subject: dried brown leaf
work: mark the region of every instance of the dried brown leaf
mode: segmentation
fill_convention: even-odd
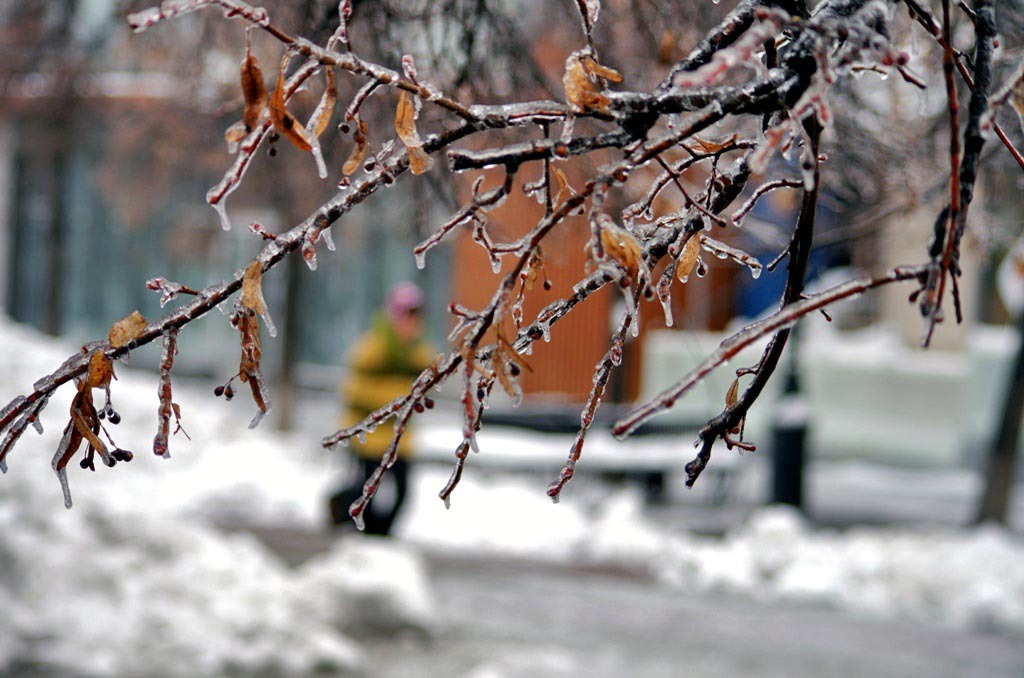
[[[596,110],[605,110],[609,103],[609,99],[601,93],[604,85],[603,80],[614,82],[622,82],[622,76],[616,70],[600,65],[590,54],[582,54],[577,52],[570,55],[566,62],[566,68],[563,78],[563,84],[568,102],[576,109],[581,111]]]
[[[554,203],[559,203],[565,195],[571,196],[575,194],[564,173],[559,167],[552,166],[551,171],[559,186],[558,191],[554,199]]]
[[[244,102],[243,124],[246,132],[251,132],[258,124],[264,110],[267,106],[267,92],[265,88],[264,77],[256,59],[247,45],[246,56],[241,65],[240,79]]]
[[[622,82],[622,76],[618,71],[600,64],[592,57],[587,56],[584,60],[584,67],[590,75],[604,79],[610,82],[618,83]]]
[[[396,133],[406,147],[409,156],[410,170],[413,174],[421,174],[432,168],[433,160],[423,149],[423,142],[420,138],[416,129],[416,113],[414,104],[406,92],[402,90],[399,94],[399,100],[396,112],[395,125]]]
[[[686,283],[698,260],[700,251],[700,234],[693,234],[687,241],[678,262],[676,270],[676,275],[680,282]]]
[[[523,283],[524,288],[528,291],[532,291],[536,284],[540,272],[543,267],[543,258],[538,246],[531,254],[527,266]]]
[[[498,332],[497,336],[498,340],[498,351],[506,362],[514,363],[532,373],[533,369],[525,359],[505,337],[503,332]]]
[[[297,120],[286,108],[285,95],[285,78],[284,71],[285,61],[280,70],[275,88],[270,98],[269,108],[272,122],[277,131],[299,149],[308,152],[312,150],[311,144],[304,128],[299,124]]]
[[[73,420],[69,420],[64,432],[64,436],[61,443],[62,447],[57,449],[60,456],[53,464],[54,470],[59,472],[64,469],[77,452],[83,440],[82,436],[75,424]]]
[[[642,262],[642,250],[639,243],[633,235],[624,229],[612,223],[604,223],[601,232],[601,243],[607,256],[614,259],[635,281]]]
[[[693,150],[709,154],[718,153],[730,147],[736,142],[738,135],[734,133],[730,136],[720,141],[714,141],[701,138],[696,136],[692,137],[693,144],[689,147]]]
[[[111,381],[115,377],[112,361],[103,354],[102,350],[96,350],[91,355],[89,361],[89,367],[84,384],[89,388],[104,388],[108,387]]]
[[[127,316],[116,322],[110,327],[109,334],[109,341],[112,347],[118,348],[127,344],[138,337],[147,327],[148,323],[137,309]]]
[[[354,136],[355,145],[349,157],[342,168],[342,173],[347,176],[351,175],[358,171],[362,164],[368,148],[367,131],[367,127],[366,122],[360,119],[356,130]]]
[[[325,70],[326,78],[326,85],[324,93],[319,104],[314,112],[311,122],[307,127],[310,132],[313,139],[318,139],[326,129],[333,114],[337,99],[336,82],[334,71],[328,66]]]
[[[95,422],[95,413],[93,409],[91,415],[74,406],[72,406],[71,422],[82,437],[89,442],[90,446],[105,459],[108,455],[107,447],[104,444],[92,430],[92,423]]]
[[[253,313],[244,311],[239,314],[238,328],[241,334],[241,346],[242,350],[240,362],[239,379],[244,383],[259,373],[262,354],[257,316]]]
[[[506,394],[512,398],[516,398],[519,392],[516,385],[508,372],[508,364],[503,362],[497,362],[495,365],[494,374],[498,382]]]
[[[253,375],[248,381],[253,399],[258,409],[261,413],[265,413],[268,411],[269,407],[264,397],[264,394],[261,385],[259,375]]]
[[[727,408],[735,405],[738,400],[739,382],[739,378],[735,378],[726,394],[725,401]]]
[[[242,305],[258,314],[263,314],[266,309],[266,305],[262,290],[262,266],[259,261],[254,261],[246,270],[242,283],[241,299],[240,300]]]
[[[238,121],[230,126],[225,132],[225,140],[229,148],[229,152],[234,153],[243,139],[248,135],[249,131],[243,121]]]
[[[672,31],[667,29],[662,32],[658,47],[657,59],[660,66],[667,66],[673,64],[678,60],[678,39]]]

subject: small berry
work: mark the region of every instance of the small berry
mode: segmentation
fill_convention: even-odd
[[[116,425],[120,423],[121,419],[120,415],[115,411],[111,410],[108,416],[110,423]]]
[[[551,290],[553,285],[552,284],[550,280],[546,279],[545,279],[543,283],[543,287],[545,291],[549,291]]]
[[[477,400],[480,401],[484,400],[484,399],[486,395],[485,390],[482,388],[478,388],[477,390],[476,397],[477,395]]]
[[[83,469],[90,469],[92,466],[91,460],[87,458],[83,458],[80,462],[80,467]]]
[[[97,413],[97,415],[98,419],[103,420],[106,416],[106,411],[101,409]]]
[[[226,385],[224,389],[224,396],[227,400],[231,400],[234,395],[234,390],[230,385]]]
[[[217,397],[224,395],[225,389],[223,385],[219,385],[214,388],[214,395]]]
[[[425,409],[423,404],[419,402],[418,402],[414,404],[414,411],[417,413],[422,413]]]
[[[519,376],[521,372],[521,369],[517,363],[511,363],[509,367],[509,371],[512,376],[515,377]]]
[[[435,405],[435,401],[431,398],[427,397],[425,397],[423,401],[424,404],[427,409],[433,409]]]

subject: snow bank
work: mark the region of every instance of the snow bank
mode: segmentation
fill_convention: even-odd
[[[68,465],[75,508],[66,512],[49,462],[67,418],[70,387],[60,390],[43,415],[44,435],[28,432],[9,457],[10,468],[0,485],[0,671],[34,669],[89,676],[305,675],[362,669],[365,661],[361,649],[345,632],[390,633],[411,628],[424,632],[433,606],[421,559],[410,548],[353,536],[294,571],[249,535],[226,535],[211,526],[213,520],[304,526],[321,523],[322,493],[337,471],[311,439],[248,431],[244,423],[252,408],[243,402],[221,403],[205,392],[175,385],[175,400],[182,404],[183,424],[194,440],[175,435],[171,442],[172,460],[157,459],[148,448],[156,431],[156,377],[118,366],[112,401],[123,422],[109,429],[118,444],[135,450],[135,461],[93,473]],[[0,320],[0,370],[5,376],[0,392],[5,401],[60,363],[70,349]]]
[[[5,477],[5,492],[0,504],[0,606],[0,668],[38,665],[90,676],[159,675],[183,676],[236,674],[310,675],[320,670],[349,671],[363,668],[363,652],[344,632],[391,634],[408,628],[425,634],[434,608],[422,561],[409,549],[355,536],[339,541],[331,551],[293,571],[248,534],[226,535],[199,522],[117,507],[108,510],[86,494],[71,511],[66,511],[32,483]]]
[[[522,479],[464,480],[453,497],[452,509],[446,512],[435,497],[444,480],[440,474],[420,474],[412,509],[398,526],[405,539],[436,549],[510,555],[566,563],[589,563],[618,566],[645,571],[669,587],[688,592],[724,592],[769,600],[821,604],[872,616],[906,618],[954,627],[1024,632],[1024,540],[994,526],[968,530],[858,528],[841,532],[813,531],[795,510],[771,506],[757,511],[744,526],[722,538],[704,538],[663,529],[645,516],[638,493],[625,490],[575,503],[568,499],[555,507],[546,497],[539,482],[528,492]]]
[[[688,538],[666,539],[659,552],[654,571],[663,581],[683,590],[722,590],[750,595],[762,599],[813,602],[874,616],[907,618],[954,627],[1024,631],[1024,543],[1004,530],[992,526],[962,531],[915,531],[903,529],[855,529],[842,533],[810,530],[798,513],[786,507],[768,507],[757,512],[745,526],[719,541]]]
[[[135,451],[135,461],[92,473],[72,465],[69,475],[76,508],[67,512],[49,463],[65,421],[71,391],[58,392],[44,416],[45,434],[27,433],[10,457],[10,471],[0,483],[0,670],[36,665],[100,676],[148,674],[215,675],[231,672],[306,675],[323,668],[358,669],[363,659],[354,635],[424,630],[433,626],[431,592],[417,548],[573,563],[593,563],[641,569],[675,591],[723,591],[774,601],[811,602],[869,615],[918,619],[957,627],[1024,632],[1024,549],[1020,539],[994,527],[965,531],[861,529],[838,533],[811,530],[796,513],[772,507],[756,513],[745,526],[719,540],[670,531],[647,517],[637,494],[580,483],[556,506],[544,494],[547,479],[467,473],[446,511],[436,495],[448,476],[445,470],[418,469],[399,530],[406,544],[351,538],[297,570],[290,570],[249,536],[226,536],[208,526],[216,520],[312,528],[323,523],[322,499],[340,474],[340,464],[316,445],[320,430],[284,436],[267,429],[247,430],[253,406],[240,397],[229,404],[175,381],[175,392],[191,442],[178,435],[171,440],[172,460],[157,459],[147,449],[156,429],[156,378],[119,366],[113,396],[123,422],[111,431],[118,443]],[[66,347],[0,320],[1,397],[11,398],[68,356]]]

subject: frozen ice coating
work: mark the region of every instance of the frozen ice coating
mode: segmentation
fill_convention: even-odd
[[[227,211],[226,206],[223,201],[223,199],[213,203],[210,203],[216,212],[220,221],[220,225],[224,231],[231,231],[231,223]]]
[[[321,146],[318,140],[314,140],[311,144],[311,150],[317,169],[318,175],[320,179],[326,179],[328,175],[328,171],[324,159]]]
[[[161,11],[159,7],[151,7],[144,10],[134,13],[128,15],[127,20],[133,31],[138,32],[142,32],[159,21],[163,18]]]
[[[324,228],[320,233],[321,240],[323,241],[327,249],[332,252],[336,251],[336,246],[330,228]]]
[[[269,336],[273,338],[277,336],[278,332],[268,308],[265,303],[260,316],[264,323]]]

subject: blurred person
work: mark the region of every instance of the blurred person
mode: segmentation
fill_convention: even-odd
[[[369,330],[361,336],[348,355],[349,374],[339,386],[339,393],[346,409],[342,426],[351,426],[375,410],[409,391],[414,380],[429,365],[434,352],[423,336],[422,310],[423,295],[419,287],[410,282],[399,282],[390,290],[382,310],[376,314]],[[398,458],[385,475],[378,492],[364,512],[365,533],[387,536],[407,495],[408,485],[409,461],[413,453],[411,430],[407,428],[398,446]],[[333,495],[330,500],[331,524],[338,526],[350,523],[349,505],[361,496],[364,483],[378,466],[393,436],[393,426],[382,425],[366,435],[364,441],[353,439],[349,446],[358,461],[358,472],[351,482]]]

